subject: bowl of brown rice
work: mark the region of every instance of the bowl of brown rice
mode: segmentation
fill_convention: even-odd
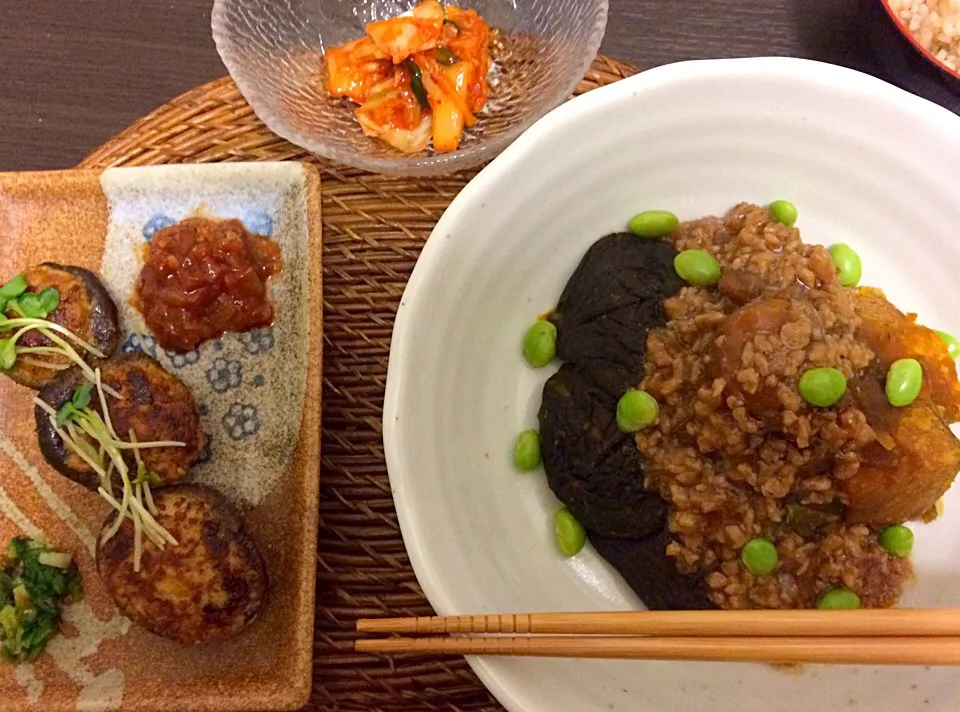
[[[960,81],[960,0],[881,0],[882,5],[901,33],[927,60],[951,78]]]

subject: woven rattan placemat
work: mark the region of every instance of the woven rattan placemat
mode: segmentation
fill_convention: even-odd
[[[322,456],[313,698],[308,709],[354,711],[501,710],[462,658],[408,657],[393,659],[356,654],[352,648],[357,617],[432,615],[431,609],[418,584],[403,546],[385,467],[381,429],[382,408],[392,327],[400,297],[424,242],[444,209],[476,172],[464,172],[437,179],[409,179],[378,176],[324,162],[271,133],[254,114],[231,79],[223,78],[193,89],[142,118],[86,157],[80,167],[96,168],[194,162],[303,160],[314,162],[322,169],[324,264],[324,370]],[[599,56],[577,90],[579,94],[635,74],[631,66]]]

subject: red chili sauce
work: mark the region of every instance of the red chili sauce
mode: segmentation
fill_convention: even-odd
[[[274,318],[274,307],[268,297],[267,280],[282,270],[282,255],[278,244],[271,239],[250,233],[239,220],[216,220],[192,218],[156,232],[146,251],[146,257],[132,301],[162,348],[179,352],[190,351],[203,341],[216,338],[227,332],[242,332],[271,324]]]

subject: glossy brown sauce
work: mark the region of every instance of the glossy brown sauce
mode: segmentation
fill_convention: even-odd
[[[278,244],[271,239],[251,233],[237,220],[221,221],[193,217],[159,231],[147,247],[145,260],[132,301],[162,348],[180,352],[190,351],[204,341],[216,338],[227,332],[242,332],[272,324],[275,312],[267,290],[268,279],[282,270],[282,255]]]

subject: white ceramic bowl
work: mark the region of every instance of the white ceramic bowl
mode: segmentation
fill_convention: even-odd
[[[648,208],[670,209],[685,219],[726,211],[741,199],[761,203],[785,197],[798,205],[800,229],[808,242],[850,242],[864,259],[864,283],[882,286],[896,305],[919,314],[922,322],[960,335],[958,209],[960,205],[960,117],[873,78],[842,68],[802,60],[777,58],[691,62],[654,69],[571,101],[539,121],[462,191],[436,226],[405,291],[394,329],[384,416],[386,457],[405,542],[420,582],[439,614],[626,609],[640,604],[619,577],[589,548],[570,561],[557,554],[550,529],[557,504],[540,473],[521,475],[512,468],[511,451],[517,432],[535,426],[541,387],[550,372],[526,367],[520,352],[521,335],[532,320],[555,304],[561,289],[589,245],[608,232],[622,230],[631,215]],[[810,666],[803,674],[779,672],[762,665],[479,658],[469,662],[505,707],[515,712],[733,710],[740,712],[821,712],[839,710],[956,711],[960,669]],[[931,525],[916,527],[916,584],[906,592],[905,605],[960,605],[960,485],[948,493],[945,517]]]

